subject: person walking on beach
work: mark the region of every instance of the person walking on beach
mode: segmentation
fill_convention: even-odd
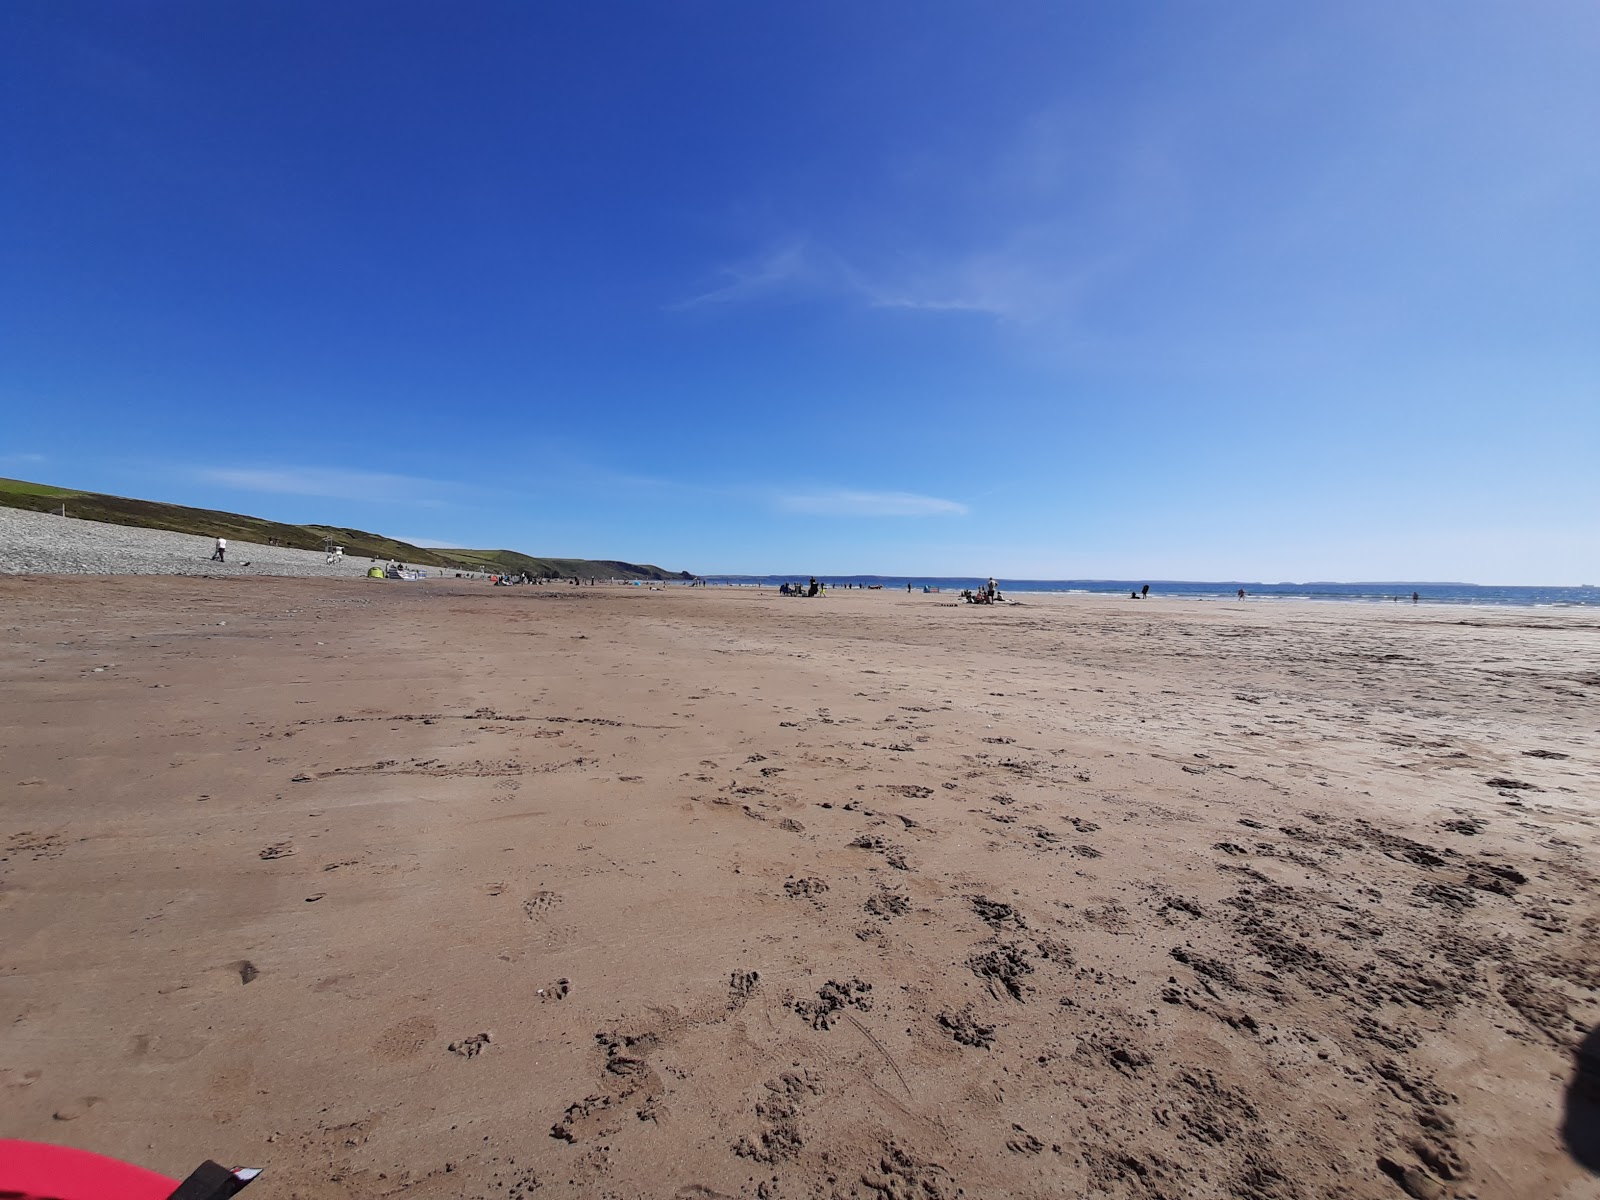
[[[225,562],[225,557],[227,545],[225,537],[216,537],[214,553],[211,557],[211,561],[221,562]]]
[[[1244,588],[1239,588],[1237,594],[1237,598],[1242,601],[1246,596],[1246,592]]]
[[[1414,605],[1418,604],[1420,600],[1420,596],[1419,592],[1415,591],[1413,593],[1412,600]]]
[[[1147,583],[1141,587],[1141,598],[1147,598],[1151,586]]]

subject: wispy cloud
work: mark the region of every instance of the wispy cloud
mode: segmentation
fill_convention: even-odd
[[[747,259],[718,268],[719,285],[668,307],[675,311],[794,298],[808,295],[845,297],[870,307],[1000,313],[1001,308],[971,285],[976,281],[951,278],[951,271],[903,270],[894,275],[875,276],[836,252],[808,238],[790,237]]]
[[[721,281],[715,286],[668,307],[673,310],[685,310],[700,307],[732,304],[806,290],[831,290],[839,285],[841,265],[800,238],[790,238],[762,253],[741,261],[720,267],[713,276]]]
[[[1078,324],[1092,296],[1115,286],[1172,240],[1192,214],[1190,116],[1180,106],[1151,103],[1122,114],[1114,129],[1085,118],[1077,104],[1049,103],[999,130],[991,149],[974,155],[922,153],[861,182],[863,194],[875,197],[883,219],[828,222],[828,212],[808,210],[806,227],[776,227],[742,257],[713,271],[713,285],[672,308],[754,304],[808,295],[869,308],[932,314],[968,314],[1055,333]]]
[[[986,315],[1023,325],[1071,312],[1092,277],[1105,268],[1102,258],[1079,253],[1061,243],[1064,239],[1058,231],[1042,226],[1020,231],[995,248],[954,256],[936,264],[910,268],[886,268],[870,276],[858,272],[855,290],[873,307],[932,312],[957,312]]]
[[[0,455],[0,465],[11,466],[26,466],[42,464],[48,461],[47,456],[36,453],[9,453]]]
[[[787,238],[766,251],[717,270],[721,284],[668,307],[674,311],[769,302],[808,296],[831,297],[875,309],[896,309],[934,313],[968,313],[1024,324],[1064,312],[1080,297],[1089,279],[1106,266],[1102,257],[1079,257],[1061,245],[1060,233],[1044,226],[1018,231],[993,248],[914,261],[903,257],[885,261],[866,254],[855,260],[812,239]]]
[[[200,468],[194,474],[199,480],[242,491],[258,492],[364,501],[408,503],[429,506],[440,504],[439,493],[453,486],[436,481],[399,475],[337,468],[300,467],[271,467],[267,468]]]
[[[816,492],[779,496],[777,502],[781,510],[799,514],[853,517],[904,517],[963,516],[968,513],[967,505],[954,501],[902,492],[874,492],[836,489]]]

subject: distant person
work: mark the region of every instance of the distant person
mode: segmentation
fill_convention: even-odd
[[[1130,598],[1137,600],[1141,598],[1139,592],[1135,591],[1130,591]]]
[[[906,585],[906,591],[911,594],[912,591],[912,585],[909,580]]]
[[[214,551],[210,561],[225,562],[225,558],[227,545],[225,537],[216,537]]]
[[[1242,587],[1237,590],[1237,598],[1242,601],[1246,596],[1246,591]]]
[[[1412,600],[1414,605],[1419,603],[1420,599],[1420,595],[1418,591],[1414,591],[1412,595]]]
[[[1146,583],[1141,587],[1141,598],[1147,598],[1150,589],[1150,585]]]

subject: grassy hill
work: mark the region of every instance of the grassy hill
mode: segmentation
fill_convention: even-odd
[[[54,513],[65,505],[69,517],[262,544],[275,540],[281,545],[315,551],[323,548],[326,538],[343,547],[349,556],[397,559],[411,565],[491,572],[521,572],[548,577],[690,579],[688,572],[672,573],[656,566],[605,560],[536,557],[509,550],[440,549],[421,547],[365,531],[323,525],[282,523],[246,515],[101,494],[0,477],[0,506]]]

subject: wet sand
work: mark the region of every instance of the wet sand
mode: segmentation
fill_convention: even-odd
[[[0,593],[0,1130],[117,1155],[179,1176],[205,1156],[269,1169],[250,1197],[1076,1197],[1267,1200],[1592,1197],[1600,1193],[1600,1116],[1573,1085],[1574,1050],[1600,1016],[1600,613],[1041,596],[989,610],[921,594],[844,592],[806,601],[746,590],[544,589],[282,580],[12,578]]]

